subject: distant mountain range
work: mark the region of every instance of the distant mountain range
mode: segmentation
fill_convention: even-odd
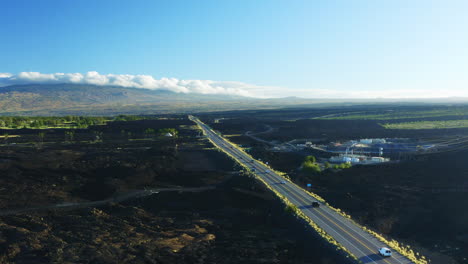
[[[0,87],[0,114],[32,114],[36,113],[41,115],[54,114],[63,114],[76,113],[91,114],[136,113],[140,112],[144,113],[153,112],[151,109],[167,112],[171,112],[179,107],[183,109],[187,110],[200,104],[205,104],[209,102],[223,102],[239,100],[240,101],[249,100],[247,98],[236,96],[220,95],[185,94],[172,92],[168,90],[154,90],[135,88],[129,88],[113,86],[104,86],[69,84],[33,84],[29,85],[17,85],[4,87]]]
[[[333,105],[347,103],[354,104],[410,101],[417,102],[422,100],[387,100],[383,99],[367,100],[323,99],[308,99],[293,97],[270,99],[261,99],[230,95],[194,94],[177,93],[167,90],[153,90],[137,88],[129,88],[113,86],[103,86],[72,84],[32,84],[28,85],[19,85],[0,87],[0,115],[63,115],[67,114],[80,115],[104,115],[127,114],[151,114],[212,111],[251,109],[263,109],[285,107],[314,106]],[[468,101],[465,99],[455,98],[451,100],[445,99],[444,102]],[[436,99],[431,102],[438,102]]]

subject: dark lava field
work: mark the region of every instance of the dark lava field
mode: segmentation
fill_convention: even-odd
[[[293,216],[286,212],[276,198],[253,179],[245,176],[229,158],[215,149],[204,139],[198,137],[198,132],[186,117],[167,119],[113,122],[106,125],[74,130],[74,137],[67,136],[66,129],[35,130],[31,129],[5,130],[0,132],[9,134],[8,139],[0,138],[0,263],[263,263],[316,263],[329,264],[348,263],[345,258],[311,232],[306,232]],[[175,128],[178,132],[178,137],[148,135],[143,132],[147,129]],[[172,189],[180,191],[162,191],[158,193],[147,193],[152,189]]]

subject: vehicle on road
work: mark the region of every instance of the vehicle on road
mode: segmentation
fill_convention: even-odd
[[[379,254],[384,257],[390,257],[392,254],[391,250],[385,247],[381,247],[383,248],[379,248]]]
[[[320,204],[317,202],[312,202],[312,207],[318,208],[319,206],[320,208]]]
[[[286,182],[287,181],[283,180],[279,183],[284,184],[286,184]]]

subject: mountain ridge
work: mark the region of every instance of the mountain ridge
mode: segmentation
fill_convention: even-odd
[[[108,86],[102,86],[83,84],[30,84],[26,85],[15,85],[0,87],[0,113],[12,113],[27,111],[42,110],[42,111],[74,108],[89,107],[101,108],[106,106],[119,105],[145,105],[149,104],[162,105],[167,105],[168,102],[193,104],[197,102],[241,100],[248,100],[248,98],[239,96],[210,95],[196,94],[188,94],[178,93],[165,89],[154,90],[130,87]]]
[[[257,98],[235,95],[215,94],[179,93],[165,89],[154,90],[141,88],[113,86],[104,86],[84,84],[64,84],[25,84],[0,87],[0,115],[64,115],[68,114],[85,115],[145,114],[174,113],[180,113],[229,110],[262,109],[268,109],[286,107],[316,107],[332,105],[365,104],[400,103],[404,104],[411,103],[459,103],[468,101],[466,98],[424,99],[338,99],[334,98],[324,99],[310,99],[293,96],[281,98]]]

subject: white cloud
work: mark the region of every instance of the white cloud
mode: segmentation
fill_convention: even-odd
[[[391,87],[382,87],[378,89],[369,90],[361,89],[349,89],[349,87],[342,87],[339,89],[318,89],[314,88],[302,89],[293,89],[281,87],[261,86],[239,82],[229,81],[195,80],[181,80],[174,78],[166,78],[156,79],[149,75],[107,74],[100,74],[95,71],[91,71],[84,74],[80,73],[59,73],[47,74],[36,72],[22,72],[17,74],[5,73],[0,73],[0,87],[5,86],[19,84],[53,84],[62,83],[102,85],[107,85],[150,89],[154,90],[159,89],[163,89],[181,93],[219,94],[238,95],[251,97],[270,98],[292,96],[308,98],[347,99],[360,98],[364,99],[383,98],[433,98],[456,97],[468,97],[468,90],[465,83],[458,83],[446,84],[443,86],[450,87],[445,89],[410,87],[399,87],[396,90]],[[314,87],[313,83],[307,86]]]
[[[11,76],[13,75],[9,73],[8,73],[0,73],[0,78],[7,78]]]
[[[84,84],[89,84],[102,86],[107,85],[151,89],[163,89],[181,93],[221,94],[239,95],[246,96],[255,96],[248,90],[255,89],[257,86],[239,82],[228,82],[205,80],[181,80],[174,78],[166,78],[156,79],[149,75],[134,75],[100,74],[95,71],[91,71],[84,74],[78,73],[59,73],[47,74],[36,72],[23,72],[16,74],[4,73],[0,73],[0,87],[4,86],[24,84],[54,84],[61,83]]]

